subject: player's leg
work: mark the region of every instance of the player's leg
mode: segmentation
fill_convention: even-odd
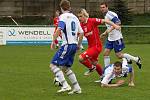
[[[109,49],[105,48],[104,53],[104,65],[105,67],[109,65],[110,63],[110,55],[109,57],[111,50],[112,49]]]
[[[64,75],[61,69],[57,66],[53,64],[50,64],[51,71],[54,73],[55,77],[57,77],[61,84],[62,84],[62,88],[56,92],[62,92],[66,91],[71,90],[71,87],[70,87],[65,79]]]
[[[105,46],[104,55],[104,65],[105,67],[109,65],[110,63],[110,56],[109,56],[111,51],[113,48],[113,41],[108,41],[108,39]]]
[[[96,70],[99,75],[102,76],[103,72],[102,67],[101,65],[97,63],[96,66]]]
[[[81,93],[81,89],[76,77],[75,73],[69,68],[67,68],[66,67],[65,72],[67,76],[71,82],[73,86],[73,91],[69,92],[69,94],[77,93]]]
[[[80,46],[81,51],[82,50],[84,50],[84,48],[82,44]]]
[[[92,71],[93,72],[96,68],[96,70],[101,77],[102,73],[102,68],[100,64],[98,64],[98,56],[102,50],[102,48],[92,47],[93,48],[89,48],[86,52],[87,53],[83,53],[87,55],[85,56],[88,57],[86,61],[90,62],[90,63],[92,67],[90,68],[88,68],[90,69],[83,74],[85,75],[90,75]]]
[[[85,56],[82,55],[85,53],[83,53],[79,55],[79,62],[83,64],[84,65],[89,69],[93,68],[92,65],[92,64],[87,57],[86,59]]]
[[[86,75],[91,75],[88,73],[94,71],[94,70],[96,67],[92,65],[91,61],[89,59],[88,51],[90,50],[86,50],[86,51],[79,55],[79,62],[89,69],[88,71],[90,72],[85,72],[84,75],[88,76]]]
[[[64,69],[64,71],[71,82],[73,87],[73,91],[68,94],[70,94],[73,93],[71,94],[76,93],[81,93],[81,89],[77,80],[76,76],[73,71],[72,71],[70,67],[71,67],[74,61],[74,57],[76,52],[77,46],[75,45],[69,45],[68,47],[68,51],[69,50],[65,56],[67,61],[65,65],[67,66],[62,68]]]
[[[59,47],[59,43],[57,39],[54,41],[56,45],[56,49],[57,48]]]
[[[142,66],[141,62],[141,58],[138,56],[136,57],[126,53],[124,53],[123,56],[124,58],[135,61],[139,68],[140,70]]]
[[[90,56],[92,57],[89,58],[93,65],[96,66],[96,70],[99,75],[102,76],[103,70],[102,71],[102,67],[98,62],[98,57],[102,50],[102,47],[97,48],[97,47],[94,48],[93,46],[93,51],[92,49],[90,53],[92,54]]]
[[[61,83],[62,84],[62,88],[56,92],[62,92],[66,91],[71,90],[71,87],[70,87],[65,79],[64,75],[61,69],[59,69],[61,68],[57,66],[61,65],[65,65],[66,61],[66,59],[67,58],[63,57],[65,51],[66,53],[67,46],[64,46],[60,47],[60,48],[56,53],[53,58],[51,62],[50,67],[52,71]]]
[[[121,52],[125,47],[124,43],[122,39],[115,41],[114,48],[116,55],[119,59],[124,58],[128,59],[127,60],[127,61],[131,61],[131,60],[135,61],[139,68],[141,69],[141,61],[140,57],[137,56],[137,57],[131,55],[127,53],[123,53]]]

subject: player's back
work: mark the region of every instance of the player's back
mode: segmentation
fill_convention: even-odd
[[[77,44],[77,33],[79,32],[80,34],[79,29],[80,26],[81,28],[80,23],[77,17],[71,13],[65,13],[61,15],[59,21],[59,22],[64,24],[61,24],[65,26],[62,26],[65,28],[63,29],[62,30],[62,38],[63,42],[62,45],[67,44]]]

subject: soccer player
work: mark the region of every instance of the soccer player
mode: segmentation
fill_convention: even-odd
[[[133,67],[129,65],[128,64],[126,59],[124,57],[122,62],[118,61],[117,61],[113,64],[111,64],[104,68],[102,81],[101,82],[101,87],[118,87],[124,84],[126,82],[123,80],[119,80],[115,83],[111,83],[112,80],[117,78],[120,77],[127,77],[128,73],[129,75],[130,73],[128,86],[135,86],[134,83],[134,74]]]
[[[55,17],[54,17],[54,26],[55,26],[54,34],[56,34],[56,31],[58,27],[59,15],[60,15],[60,11],[59,10],[56,10],[56,12],[55,12]],[[55,42],[56,46],[57,49],[59,47],[59,43],[57,39],[56,38],[54,42]],[[51,49],[52,49],[52,45],[51,45]],[[61,34],[60,34],[61,35]],[[61,37],[61,36],[60,37]]]
[[[80,23],[78,19],[75,15],[70,12],[71,7],[70,6],[70,2],[67,0],[63,0],[60,2],[60,6],[63,14],[61,14],[59,18],[58,27],[56,31],[56,34],[53,35],[53,39],[52,46],[53,47],[56,45],[54,41],[59,36],[60,30],[62,33],[62,44],[61,46],[54,56],[51,62],[50,67],[52,71],[61,83],[62,85],[61,89],[57,91],[58,93],[68,91],[72,89],[65,79],[63,72],[64,72],[71,82],[73,86],[73,90],[68,93],[69,94],[77,93],[81,93],[81,89],[75,75],[71,69],[71,67],[73,63],[75,54],[78,48],[81,44],[83,37],[83,31],[80,25]],[[79,39],[79,40],[77,39],[78,37]]]
[[[86,75],[90,75],[91,71],[92,72],[95,68],[96,70],[101,77],[102,73],[102,69],[100,64],[98,64],[98,57],[100,53],[102,50],[102,44],[99,36],[99,32],[98,25],[99,25],[105,22],[106,23],[107,23],[113,26],[117,29],[121,28],[119,27],[121,26],[116,25],[110,21],[102,19],[96,18],[89,18],[89,15],[85,9],[80,9],[77,15],[78,15],[79,21],[80,19],[81,26],[84,32],[84,36],[87,38],[88,44],[88,49],[81,54],[79,56],[79,61],[89,69],[88,71],[83,74]]]
[[[110,58],[109,56],[112,49],[114,49],[116,56],[121,59],[122,58],[126,58],[130,63],[132,60],[135,61],[139,68],[140,70],[141,68],[141,61],[140,57],[136,56],[138,57],[135,57],[127,53],[122,53],[122,51],[125,47],[123,40],[123,36],[122,35],[121,30],[119,30],[113,29],[115,28],[111,25],[109,25],[106,23],[107,30],[102,34],[101,33],[101,38],[103,38],[107,36],[108,35],[107,41],[105,46],[104,55],[104,61],[105,67],[109,65],[110,63]],[[121,25],[121,23],[120,19],[119,19],[117,14],[115,12],[109,11],[107,4],[107,3],[104,2],[100,4],[100,8],[101,12],[105,15],[105,19],[108,20],[112,21],[113,22],[118,25]]]

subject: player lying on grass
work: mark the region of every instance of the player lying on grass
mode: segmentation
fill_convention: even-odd
[[[117,82],[113,83],[111,83],[112,80],[117,78],[120,77],[118,78],[122,77],[126,77],[129,73],[130,74],[129,77],[129,81],[128,86],[135,86],[134,83],[134,71],[132,66],[128,65],[127,61],[124,57],[122,62],[117,61],[113,64],[110,64],[110,65],[104,68],[102,81],[101,82],[101,87],[117,87],[122,86],[125,82],[125,80],[118,80]]]

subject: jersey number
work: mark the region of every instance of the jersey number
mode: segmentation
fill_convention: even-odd
[[[73,22],[72,20],[71,25],[72,35],[75,36],[75,32],[74,32],[76,28],[74,20]]]

